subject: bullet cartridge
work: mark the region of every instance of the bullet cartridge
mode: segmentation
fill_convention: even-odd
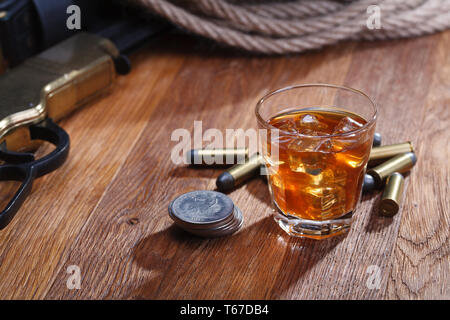
[[[362,192],[365,193],[370,192],[375,189],[375,182],[374,178],[370,175],[369,174],[365,174],[363,183]]]
[[[399,211],[403,195],[404,178],[400,173],[395,172],[389,176],[387,180],[385,188],[381,199],[379,211],[381,215],[390,217],[394,215]]]
[[[187,154],[187,160],[189,164],[196,165],[218,165],[235,164],[239,161],[243,161],[247,160],[248,156],[248,148],[229,148],[225,149],[194,149],[190,150]]]
[[[389,176],[395,172],[402,173],[409,171],[415,164],[417,160],[416,155],[411,152],[401,154],[394,157],[367,171],[367,173],[373,177],[375,181],[375,186],[378,188],[382,186],[385,179]]]
[[[262,156],[257,153],[249,158],[246,163],[242,164],[238,164],[232,167],[228,170],[224,172],[217,178],[216,183],[218,190],[225,192],[230,191],[247,180],[259,174],[261,166],[263,162]]]
[[[376,133],[374,134],[373,143],[373,147],[377,147],[381,146],[382,141],[382,137],[380,133]]]
[[[387,159],[391,158],[400,154],[411,152],[414,152],[414,148],[411,142],[406,142],[404,143],[374,147],[373,147],[370,154],[369,159],[369,165],[375,165],[382,162]]]

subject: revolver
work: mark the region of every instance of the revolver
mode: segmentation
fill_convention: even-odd
[[[54,123],[74,110],[111,88],[116,76],[116,66],[121,57],[119,51],[111,41],[96,35],[87,33],[79,33],[74,36],[43,52],[27,60],[19,66],[0,76],[0,161],[0,180],[11,180],[20,181],[21,185],[14,196],[0,213],[0,229],[4,228],[12,219],[31,190],[33,180],[54,170],[63,164],[69,154],[70,140],[64,129]],[[35,160],[33,153],[42,141],[47,141],[57,146],[52,152],[42,158]]]
[[[80,32],[54,46],[27,60],[18,66],[0,75],[0,181],[18,181],[22,184],[4,209],[0,208],[0,230],[8,225],[30,192],[33,180],[55,170],[62,165],[68,156],[70,147],[69,135],[56,122],[76,109],[109,90],[112,86],[117,74],[125,74],[131,69],[127,57],[121,54],[125,49],[142,41],[142,36],[132,37],[127,33],[117,45],[107,38],[92,33]],[[47,141],[57,146],[52,152],[36,160],[33,153],[43,141]],[[152,30],[147,30],[146,35],[157,34],[164,29],[158,26]]]

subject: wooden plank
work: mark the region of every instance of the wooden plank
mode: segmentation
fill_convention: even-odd
[[[418,132],[417,148],[418,152],[418,164],[411,174],[409,189],[405,196],[402,218],[398,237],[392,259],[392,270],[389,277],[388,288],[388,297],[392,299],[449,299],[450,295],[449,262],[449,234],[450,230],[449,226],[450,214],[448,198],[450,182],[449,158],[450,124],[450,58],[447,51],[450,46],[450,32],[441,34],[433,59],[437,65],[424,106],[424,112],[416,116],[421,122]]]

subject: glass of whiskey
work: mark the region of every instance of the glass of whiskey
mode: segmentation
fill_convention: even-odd
[[[293,86],[277,90],[264,96],[256,105],[256,113],[269,187],[275,211],[275,222],[290,235],[318,239],[322,239],[341,234],[349,230],[355,210],[361,194],[364,176],[371,149],[376,122],[377,109],[375,103],[363,92],[351,88],[325,84],[309,84]]]

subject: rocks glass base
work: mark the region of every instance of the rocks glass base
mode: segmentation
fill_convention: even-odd
[[[351,212],[339,218],[323,221],[302,219],[291,215],[288,215],[282,212],[274,202],[275,210],[274,219],[283,230],[291,236],[320,240],[339,235],[347,233],[349,230],[352,222],[353,212]]]

